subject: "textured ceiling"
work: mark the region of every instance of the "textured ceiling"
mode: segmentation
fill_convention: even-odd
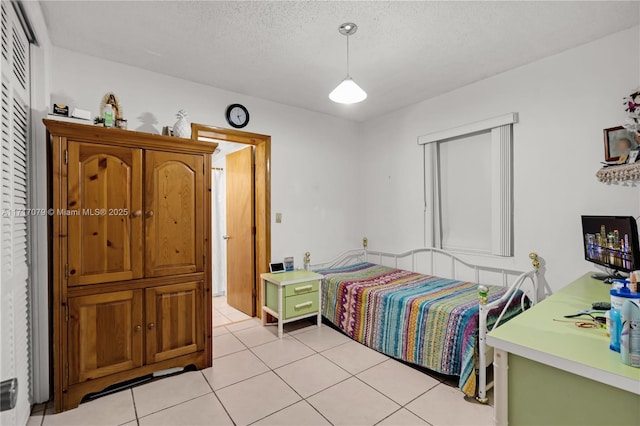
[[[228,90],[359,121],[366,120],[621,30],[637,25],[640,20],[640,2],[303,2],[89,1],[43,1],[42,5],[52,41],[57,46]],[[363,103],[347,106],[335,104],[328,99],[328,93],[346,76],[345,38],[337,32],[338,25],[348,21],[356,22],[360,29],[350,40],[352,77],[370,96]]]

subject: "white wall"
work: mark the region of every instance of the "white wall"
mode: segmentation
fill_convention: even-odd
[[[302,266],[302,256],[305,251],[311,251],[313,259],[318,261],[357,244],[361,237],[354,229],[353,224],[358,222],[355,193],[358,187],[357,174],[353,167],[354,160],[358,158],[359,127],[356,123],[333,117],[222,90],[55,47],[53,55],[52,102],[60,102],[90,110],[93,116],[98,115],[100,101],[105,92],[112,91],[118,95],[129,129],[156,132],[160,132],[163,125],[174,125],[177,110],[185,109],[193,122],[229,128],[224,118],[226,107],[235,102],[244,104],[250,112],[250,124],[243,130],[272,136],[271,188],[272,192],[272,259],[281,259],[286,256],[294,256],[297,266]],[[279,225],[274,222],[276,212],[283,212],[283,222]]]
[[[22,3],[26,13],[30,20],[37,39],[37,45],[30,45],[31,93],[31,138],[30,142],[31,164],[31,206],[35,208],[45,208],[47,204],[46,173],[47,168],[45,142],[46,132],[41,120],[46,116],[50,104],[52,47],[43,14],[39,2],[26,1]],[[46,216],[32,216],[31,221],[31,248],[30,252],[31,272],[31,296],[32,307],[31,312],[32,402],[37,403],[46,402],[49,398],[49,387],[48,282],[48,256],[47,245],[48,237]]]
[[[602,129],[619,125],[625,120],[621,99],[640,85],[640,27],[635,27],[588,44],[487,79],[367,122],[363,126],[362,173],[366,178],[362,210],[368,212],[363,218],[362,232],[368,234],[370,247],[397,251],[423,245],[423,177],[422,148],[415,143],[418,136],[513,112],[519,112],[520,122],[514,125],[514,204],[515,259],[488,261],[523,268],[529,266],[527,254],[536,250],[546,261],[548,283],[556,290],[595,266],[583,261],[580,214],[599,214],[640,215],[640,189],[636,186],[605,185],[598,182],[594,174],[604,157]],[[474,221],[474,205],[468,205],[468,219]],[[466,180],[475,178],[459,170]]]

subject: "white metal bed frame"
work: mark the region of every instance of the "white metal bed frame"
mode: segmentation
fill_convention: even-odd
[[[526,284],[531,284],[532,292],[522,290],[524,294],[528,296],[532,305],[537,303],[540,289],[540,266],[538,255],[533,252],[529,254],[532,264],[532,269],[525,272],[504,268],[471,264],[451,253],[437,248],[420,248],[401,253],[391,253],[368,250],[368,240],[364,237],[362,249],[349,250],[326,262],[311,265],[309,252],[305,253],[304,262],[305,269],[310,270],[333,268],[350,265],[361,262],[377,263],[383,265],[385,260],[391,260],[394,265],[385,265],[398,268],[398,261],[411,257],[411,271],[416,272],[416,257],[421,254],[428,253],[430,262],[430,270],[422,273],[439,276],[444,278],[457,279],[459,270],[473,270],[475,278],[473,282],[479,283],[478,288],[479,314],[479,335],[478,362],[476,369],[478,376],[478,389],[476,399],[483,404],[489,403],[485,392],[493,387],[493,382],[487,384],[486,377],[487,359],[492,360],[492,348],[486,346],[486,334],[497,327],[515,296],[517,291]],[[501,285],[508,288],[502,297],[488,304],[488,288],[481,283],[481,273],[500,274],[502,281]],[[487,326],[487,316],[489,312],[497,307],[505,301],[507,302],[490,331]],[[436,271],[436,261],[438,257],[449,260],[450,270],[448,276],[443,276],[441,271]],[[521,297],[521,306],[524,311],[524,297]],[[514,280],[509,284],[510,276]]]

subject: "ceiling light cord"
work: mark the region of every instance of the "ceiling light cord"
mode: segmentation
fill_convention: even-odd
[[[347,40],[347,78],[351,77],[350,76],[350,70],[349,49],[349,37],[348,34],[346,38]]]

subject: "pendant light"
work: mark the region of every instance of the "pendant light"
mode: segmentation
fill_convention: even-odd
[[[355,81],[349,76],[349,36],[355,34],[358,28],[356,24],[352,23],[344,23],[339,28],[339,32],[347,37],[347,76],[329,95],[329,97],[333,102],[345,104],[351,104],[361,102],[367,98],[367,93],[355,83]]]

